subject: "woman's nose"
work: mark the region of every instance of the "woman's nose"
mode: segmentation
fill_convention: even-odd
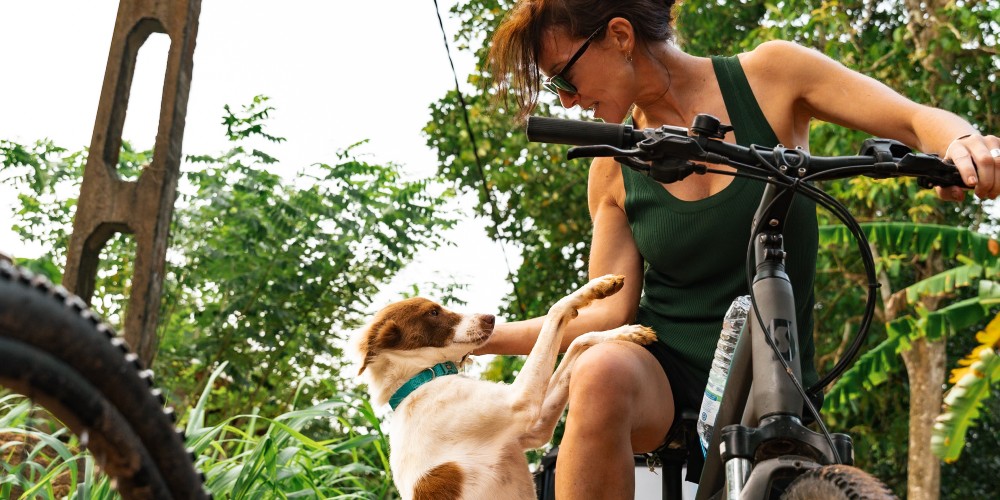
[[[577,105],[579,100],[579,94],[575,93],[571,93],[561,89],[558,89],[558,96],[561,104],[564,108],[569,109]]]

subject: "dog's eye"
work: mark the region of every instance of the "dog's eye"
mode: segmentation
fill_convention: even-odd
[[[432,316],[438,316],[439,312],[438,309],[431,309],[428,313]]]

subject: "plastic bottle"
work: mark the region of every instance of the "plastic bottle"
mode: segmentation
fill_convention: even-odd
[[[733,356],[739,336],[744,327],[751,303],[749,296],[742,296],[735,299],[729,308],[724,318],[716,350],[714,356],[697,423],[697,428],[702,448],[703,454],[707,454],[707,449],[710,443],[722,395],[729,372]]]

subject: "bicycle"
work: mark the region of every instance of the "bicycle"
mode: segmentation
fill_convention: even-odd
[[[675,182],[693,174],[715,173],[748,177],[767,183],[753,219],[746,269],[752,307],[744,332],[739,338],[699,482],[696,498],[760,499],[777,497],[792,499],[839,498],[895,498],[889,489],[876,478],[853,466],[853,445],[849,435],[829,432],[808,395],[819,393],[849,367],[857,355],[874,315],[877,284],[874,259],[862,229],[844,207],[810,182],[863,175],[876,178],[915,176],[922,187],[964,185],[955,167],[932,155],[916,154],[899,142],[882,139],[868,139],[857,156],[815,157],[800,148],[741,146],[724,142],[725,135],[734,129],[709,115],[698,115],[689,129],[671,126],[639,130],[631,126],[529,116],[526,133],[530,141],[572,145],[567,158],[614,157],[618,162],[663,183]],[[808,196],[843,221],[855,237],[870,284],[863,320],[855,339],[833,369],[807,390],[802,386],[792,286],[785,271],[784,221],[794,195]],[[803,408],[807,408],[821,430],[817,433],[802,424]],[[720,164],[735,167],[735,172],[714,169],[705,164]]]
[[[82,446],[90,450],[105,474],[113,478],[117,491],[126,499],[194,499],[210,497],[204,487],[205,477],[194,468],[194,455],[186,450],[184,432],[175,429],[176,417],[171,408],[166,408],[162,392],[153,385],[152,371],[145,368],[120,337],[91,311],[83,300],[45,278],[15,266],[11,259],[0,256],[0,385],[31,398],[45,408],[77,435]]]

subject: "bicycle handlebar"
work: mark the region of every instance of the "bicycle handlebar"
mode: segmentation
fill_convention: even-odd
[[[575,120],[530,116],[527,123],[527,136],[529,141],[573,145],[577,146],[588,145],[606,145],[618,148],[633,148],[635,144],[643,139],[642,131],[635,131],[631,125],[618,125],[609,123],[587,122]]]
[[[568,158],[609,156],[634,169],[646,172],[656,180],[669,183],[682,179],[692,173],[706,173],[707,166],[691,162],[731,165],[739,170],[754,170],[758,172],[769,163],[790,177],[820,180],[852,177],[860,175],[876,178],[915,176],[922,187],[943,186],[967,187],[953,165],[943,161],[936,156],[913,153],[911,149],[899,142],[882,139],[868,139],[857,156],[816,157],[801,149],[788,149],[779,145],[773,148],[758,146],[747,147],[722,141],[725,134],[733,129],[710,115],[698,115],[690,129],[668,126],[635,130],[632,126],[543,117],[528,117],[527,136],[530,141],[556,143],[578,146],[569,151]]]

